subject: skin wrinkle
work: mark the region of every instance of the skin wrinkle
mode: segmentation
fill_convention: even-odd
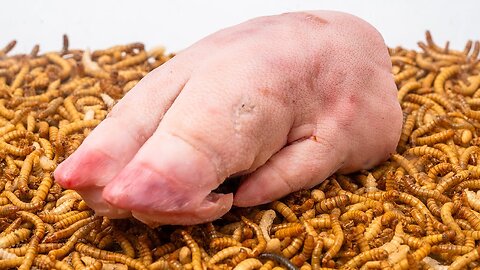
[[[145,129],[139,129],[136,131],[140,134],[133,134],[131,129],[126,129],[127,133],[131,135],[132,139],[134,139],[140,146],[143,145],[154,132],[157,129],[167,110],[165,112],[158,115],[158,117],[150,117],[148,121],[154,122],[156,124],[149,126]],[[116,105],[112,110],[112,111],[108,113],[106,119],[103,121],[107,121],[107,119],[112,118],[116,119],[122,123],[122,115],[121,111],[119,112],[114,108],[121,108]],[[165,104],[165,108],[170,108],[182,90],[180,90],[177,95],[172,96]],[[180,89],[183,89],[189,80],[187,79],[180,87]],[[140,120],[144,119],[144,116],[139,118],[136,120]],[[169,73],[173,72],[171,69]],[[151,108],[155,110],[157,108]],[[147,128],[150,127],[150,129]],[[124,105],[127,106],[129,105]]]
[[[221,161],[217,162],[218,158],[219,157],[215,157],[215,153],[212,151],[206,151],[206,149],[210,149],[205,141],[201,144],[196,144],[178,134],[177,134],[172,130],[168,130],[164,132],[168,133],[171,136],[179,139],[190,146],[193,149],[204,156],[210,163],[214,169],[217,175],[215,180],[218,185],[213,188],[217,188],[223,181],[226,177],[222,176],[225,175],[224,170],[221,166]],[[200,145],[204,146],[202,147],[198,146]]]

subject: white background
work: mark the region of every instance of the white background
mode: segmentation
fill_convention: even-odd
[[[450,39],[452,48],[462,48],[468,39],[479,39],[480,21],[480,1],[471,0],[401,1],[374,0],[366,1],[342,0],[301,0],[297,1],[279,0],[245,0],[231,1],[223,0],[201,1],[163,1],[85,0],[79,1],[57,0],[36,1],[19,0],[2,1],[0,16],[0,47],[12,39],[16,39],[18,44],[14,52],[29,52],[32,47],[39,42],[42,51],[61,49],[61,37],[65,32],[69,35],[71,48],[87,48],[96,49],[129,42],[140,41],[151,47],[162,44],[170,51],[180,50],[204,36],[223,28],[257,16],[267,15],[299,10],[324,9],[340,10],[354,14],[373,24],[383,35],[387,44],[391,46],[402,45],[409,48],[416,48],[416,42],[424,39],[424,31],[430,28],[436,41],[441,44]]]

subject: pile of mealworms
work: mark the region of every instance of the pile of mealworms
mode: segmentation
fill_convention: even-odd
[[[193,226],[165,226],[150,228],[133,219],[113,220],[95,215],[75,191],[62,189],[54,180],[52,174],[58,164],[75,151],[93,128],[101,122],[116,102],[150,71],[173,57],[160,48],[147,51],[140,42],[91,52],[70,49],[65,36],[62,51],[40,54],[36,45],[30,54],[8,55],[16,42],[9,43],[0,53],[0,269],[170,269],[174,270],[231,269],[276,269],[441,269],[480,269],[480,85],[479,42],[468,42],[462,51],[436,45],[427,31],[426,43],[419,42],[419,51],[397,47],[389,50],[393,66],[392,72],[398,88],[398,98],[404,112],[404,125],[396,153],[386,162],[369,171],[362,171],[349,175],[334,175],[312,189],[296,192],[270,204],[249,208],[235,208],[215,222]]]

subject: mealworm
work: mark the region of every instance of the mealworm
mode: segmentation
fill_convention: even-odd
[[[108,251],[98,249],[88,245],[81,243],[77,243],[75,246],[75,250],[79,252],[98,259],[103,259],[109,261],[113,261],[125,264],[130,267],[139,270],[146,270],[147,268],[140,261],[131,258],[125,255]]]

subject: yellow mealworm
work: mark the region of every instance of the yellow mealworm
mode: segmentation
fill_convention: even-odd
[[[135,256],[135,251],[132,244],[130,242],[121,231],[115,230],[114,229],[113,234],[115,238],[115,241],[119,244],[123,251],[125,255],[130,256],[128,257],[134,258]]]
[[[252,254],[253,256],[257,256],[265,250],[267,244],[262,232],[262,231],[259,226],[251,221],[244,217],[242,217],[242,221],[254,231],[258,242],[256,246],[252,249]]]
[[[334,197],[328,198],[323,200],[315,206],[316,211],[320,213],[330,212],[329,211],[335,208],[339,208],[343,207],[349,203],[350,202],[350,198],[346,195],[339,195]]]
[[[180,232],[185,242],[191,251],[192,257],[192,265],[194,270],[200,270],[202,269],[201,260],[201,253],[198,245],[192,237],[185,231],[183,230]]]
[[[90,211],[86,210],[88,211],[83,211],[73,215],[69,216],[64,219],[57,222],[53,224],[54,228],[59,229],[61,229],[67,227],[72,224],[82,219],[83,219],[93,215],[92,211]]]
[[[283,216],[284,216],[287,221],[290,222],[298,222],[298,219],[294,212],[285,204],[279,201],[276,201],[271,204],[271,206],[272,208]]]
[[[0,248],[6,248],[14,245],[22,241],[23,241],[29,237],[31,233],[31,230],[25,228],[21,228],[12,232],[1,237],[0,238]]]
[[[94,222],[86,225],[77,230],[65,243],[61,248],[54,250],[49,251],[48,255],[52,260],[56,259],[61,258],[67,255],[67,253],[74,249],[74,246],[77,242],[79,240],[86,236],[93,228],[99,224],[98,222]]]
[[[133,259],[125,255],[108,251],[98,249],[94,247],[81,243],[77,243],[75,246],[75,250],[86,255],[91,256],[98,259],[103,259],[109,261],[113,261],[125,264],[130,267],[139,270],[144,270],[148,269],[143,265],[143,263],[135,259]]]
[[[60,66],[62,69],[59,75],[61,79],[64,79],[68,77],[72,70],[72,68],[70,64],[64,59],[59,55],[54,53],[47,53],[46,56],[48,60]]]

